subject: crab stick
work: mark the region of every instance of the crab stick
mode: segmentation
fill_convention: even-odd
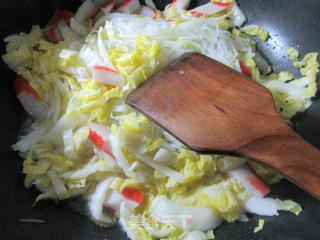
[[[62,35],[57,27],[55,27],[49,30],[45,33],[48,38],[54,43],[58,43],[60,41],[64,40],[63,36]]]
[[[139,8],[140,7],[140,3],[139,0],[125,0],[115,11],[115,12],[122,13],[132,13],[136,12]]]
[[[165,15],[168,16],[171,14],[169,12],[171,7],[172,8],[177,12],[180,13],[183,11],[181,10],[186,10],[189,6],[191,0],[173,0],[171,3],[166,6],[165,11]]]
[[[234,178],[240,182],[246,190],[250,192],[255,196],[262,197],[269,193],[270,189],[251,169],[245,164],[241,166],[229,171],[228,173],[230,177]]]
[[[102,15],[95,21],[94,26],[93,28],[95,29],[99,29],[100,26],[103,26],[108,19],[108,16],[106,15]]]
[[[111,1],[101,6],[100,9],[105,15],[109,14],[112,10],[116,2],[117,1]]]
[[[148,6],[140,6],[140,7],[136,13],[136,14],[144,16],[151,17],[154,19],[157,17],[157,13],[156,10],[155,10],[152,8]]]
[[[108,16],[110,12],[111,12],[116,2],[114,1],[112,1],[100,7],[100,8],[98,12],[94,18],[95,21],[94,28],[97,29],[101,26],[105,24],[105,21],[108,20]]]
[[[239,61],[239,63],[241,70],[242,74],[243,74],[249,77],[250,79],[252,76],[252,74],[249,68],[241,61]]]
[[[98,11],[97,9],[97,11],[92,17],[95,21],[96,22],[103,17],[107,16],[113,9],[114,6],[116,2],[115,0],[108,2],[105,4],[101,6],[100,7]]]
[[[244,207],[245,211],[251,213],[260,215],[265,216],[270,216],[279,215],[277,210],[277,201],[274,199],[270,198],[266,198],[255,196],[253,196],[245,202],[244,203]]]
[[[47,27],[51,26],[55,26],[62,20],[66,21],[67,23],[74,15],[74,13],[64,10],[56,10],[54,14],[47,25]]]
[[[143,190],[126,187],[121,191],[123,192],[119,193],[115,191],[112,192],[109,197],[107,197],[103,204],[103,207],[107,209],[111,209],[112,211],[119,212],[121,202],[125,201],[129,207],[133,209],[139,206],[143,200],[144,194]]]
[[[228,7],[233,5],[234,1],[225,1],[223,2],[219,1],[211,1],[211,3],[219,6]]]
[[[110,183],[112,182],[113,178],[108,178],[96,185],[95,191],[91,195],[88,203],[88,207],[92,217],[97,220],[102,221],[109,224],[112,223],[110,219],[104,216],[104,208],[103,203],[107,195],[108,195]]]
[[[174,7],[177,10],[187,9],[190,3],[190,0],[173,0],[166,8]]]
[[[45,34],[52,42],[56,43],[63,40],[63,37],[61,33],[57,27],[58,23],[62,21],[67,22],[71,21],[70,20],[74,15],[73,13],[65,10],[57,10],[52,17],[47,25],[48,30],[49,29]]]
[[[16,93],[17,98],[18,98],[26,111],[27,112],[35,119],[37,119],[42,120],[46,118],[47,114],[47,107],[45,103],[43,103],[38,94],[35,90],[31,87],[26,79],[19,75],[18,74],[14,82],[14,86]]]
[[[208,17],[216,13],[223,11],[227,9],[231,6],[232,6],[232,2],[228,5],[220,5],[215,3],[217,2],[210,2],[206,4],[205,4],[190,10],[190,13],[194,15],[204,17]]]
[[[111,150],[110,142],[109,140],[110,136],[110,132],[108,128],[101,125],[92,123],[92,124],[89,125],[89,133],[88,138],[97,146],[102,150],[109,155],[114,159],[116,159]]]
[[[133,201],[139,204],[143,201],[144,193],[142,190],[138,189],[136,189],[128,187],[124,187],[124,188],[121,193],[122,195],[125,199]]]
[[[124,82],[124,81],[120,73],[113,69],[98,65],[95,65],[93,71],[93,79],[99,83],[101,83],[113,86],[122,86]]]

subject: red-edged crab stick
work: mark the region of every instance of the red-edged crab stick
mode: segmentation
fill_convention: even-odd
[[[41,120],[45,119],[47,115],[47,110],[48,110],[46,105],[41,99],[36,91],[31,87],[29,83],[26,79],[19,75],[17,75],[16,80],[15,78],[14,85],[15,89],[17,98],[19,99],[24,108],[34,119]]]
[[[144,193],[142,190],[129,187],[124,187],[124,189],[119,193],[115,191],[112,192],[108,198],[104,201],[103,206],[106,209],[110,209],[115,212],[119,212],[121,202],[125,201],[129,207],[133,209],[139,206],[142,202],[144,197]]]
[[[92,123],[92,124],[89,125],[89,133],[88,138],[98,147],[113,158],[115,161],[116,159],[114,155],[111,150],[110,140],[110,133],[109,129],[101,125]]]
[[[126,0],[113,12],[124,13],[132,13],[136,12],[139,8],[140,7],[140,3],[139,0]]]
[[[239,181],[247,191],[251,193],[255,196],[263,197],[264,196],[270,192],[270,188],[263,181],[245,164],[240,167],[233,169],[228,172],[229,176]]]
[[[56,10],[54,14],[51,19],[47,25],[48,26],[46,27],[50,29],[45,33],[48,38],[54,43],[58,43],[58,42],[63,40],[63,37],[57,26],[59,22],[63,21],[65,22],[69,22],[70,20],[74,15],[73,13],[65,10]]]
[[[205,4],[190,10],[190,13],[197,16],[202,17],[208,17],[214,14],[225,10],[229,8],[233,5],[233,2],[226,3],[214,2],[210,2],[206,4]]]
[[[96,82],[109,85],[112,86],[122,86],[124,82],[124,81],[120,73],[117,71],[113,69],[109,68],[103,66],[95,65],[93,71],[93,78]]]
[[[106,17],[113,9],[115,5],[116,1],[111,1],[101,6],[97,11],[91,18],[93,18],[97,23],[101,19]]]
[[[171,3],[166,6],[164,11],[164,15],[168,17],[170,15],[169,12],[172,7],[177,13],[181,13],[184,10],[188,9],[189,5],[191,0],[173,0]]]

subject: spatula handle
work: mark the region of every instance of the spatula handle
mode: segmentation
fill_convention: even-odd
[[[241,155],[265,164],[272,168],[308,192],[315,198],[320,201],[320,151],[305,141],[299,136],[294,134],[287,136],[270,136],[255,140],[236,150]]]

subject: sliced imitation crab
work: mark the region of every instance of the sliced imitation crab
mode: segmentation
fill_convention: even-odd
[[[94,24],[94,28],[97,28],[103,25],[107,19],[108,15],[113,9],[115,5],[116,1],[111,1],[101,6],[100,9],[91,17],[93,18],[95,23]]]
[[[232,7],[233,2],[230,3],[232,4],[220,5],[215,2],[209,2],[209,3],[202,5],[191,10],[190,11],[193,15],[205,17],[208,17],[219,12],[226,10],[231,7]]]
[[[139,0],[126,0],[113,12],[122,13],[132,13],[136,12],[139,8],[140,7],[140,3]]]
[[[110,219],[104,216],[104,211],[113,214],[117,212],[118,214],[120,209],[120,205],[124,202],[128,208],[133,209],[139,206],[142,202],[144,198],[144,191],[130,187],[124,187],[120,192],[113,190],[110,186],[114,179],[115,178],[108,178],[101,182],[96,186],[96,190],[91,196],[88,204],[91,214],[96,220],[101,221],[106,223],[110,222]]]
[[[28,80],[19,75],[17,75],[15,80],[14,82],[14,86],[16,93],[16,95],[26,111],[27,112],[35,119],[39,120],[43,120],[46,118],[48,110],[47,106],[41,99],[38,94],[29,84]]]
[[[45,32],[45,34],[52,42],[57,43],[63,40],[63,37],[58,27],[59,22],[63,21],[64,22],[69,22],[70,20],[74,15],[73,13],[65,10],[57,10],[54,14],[49,22],[46,27],[49,29],[49,30]]]
[[[109,209],[113,212],[119,212],[121,203],[124,201],[126,202],[127,206],[129,206],[129,208],[133,209],[139,206],[143,200],[144,194],[143,190],[127,187],[125,187],[120,193],[115,191],[111,191],[109,195],[107,196],[105,201],[103,202],[103,206],[105,209]]]
[[[228,174],[231,178],[234,178],[239,181],[246,190],[251,193],[255,196],[263,197],[264,196],[270,192],[270,188],[245,164],[243,164],[243,165],[229,171]]]
[[[95,65],[93,71],[93,78],[96,82],[113,86],[122,86],[124,83],[124,81],[120,73],[117,71],[113,69],[109,68],[103,66]]]
[[[89,133],[88,138],[97,146],[103,151],[113,158],[115,161],[116,159],[115,157],[111,150],[110,141],[110,133],[109,129],[101,125],[92,123],[92,124],[89,125]]]

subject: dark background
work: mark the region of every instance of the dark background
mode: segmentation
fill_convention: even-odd
[[[0,59],[0,107],[1,111],[0,122],[0,240],[59,239],[63,240],[70,239],[89,239],[94,240],[119,239],[126,239],[125,234],[116,226],[110,229],[100,228],[83,216],[71,210],[64,204],[55,204],[51,202],[41,202],[35,207],[31,206],[38,193],[34,190],[26,190],[23,185],[23,176],[21,170],[22,160],[9,148],[16,140],[20,127],[24,120],[25,116],[20,104],[15,98],[12,83],[15,74],[8,69]],[[320,52],[320,0],[237,0],[248,18],[249,23],[261,25],[270,31],[270,39],[264,44],[259,43],[258,47],[272,64],[275,71],[287,70],[295,72],[296,76],[299,72],[292,68],[290,61],[285,54],[285,49],[290,46],[297,47],[302,55],[312,51]],[[320,205],[317,201],[289,182],[285,180],[273,186],[271,196],[283,199],[293,199],[302,205],[303,209],[299,217],[283,211],[278,217],[267,217],[251,216],[249,222],[236,224],[226,223],[215,231],[216,239],[270,239],[274,240],[293,239],[320,239]],[[55,9],[62,9],[75,10],[81,1],[59,0],[55,1],[33,0],[0,0],[0,39],[14,33],[29,32],[32,24],[39,24],[43,27],[48,21]],[[320,147],[320,104],[316,101],[306,113],[296,118],[298,120],[297,129],[298,133],[315,146]],[[18,221],[23,218],[43,219],[46,223],[40,224],[22,223]],[[259,217],[265,219],[265,226],[263,230],[255,234],[253,230],[257,225]],[[169,1],[155,1],[157,6],[163,8]],[[4,43],[0,40],[0,54],[4,54]],[[192,1],[191,8],[198,4],[206,1]]]

